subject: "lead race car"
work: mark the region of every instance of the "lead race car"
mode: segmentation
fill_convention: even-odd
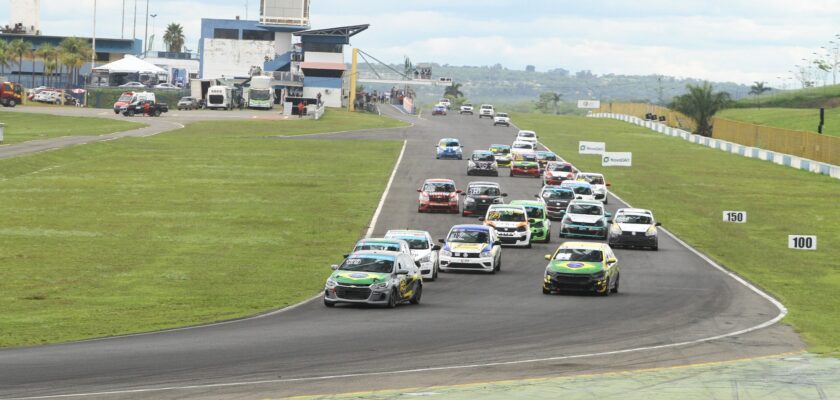
[[[422,277],[411,256],[403,253],[375,251],[360,251],[349,255],[341,265],[332,265],[334,271],[326,281],[324,292],[324,304],[328,307],[332,307],[339,303],[349,303],[379,305],[392,308],[398,304],[407,301],[413,304],[419,304],[422,294]]]
[[[542,289],[543,294],[569,290],[576,291],[593,291],[603,296],[607,296],[611,293],[618,293],[619,289],[620,271],[617,259],[610,246],[603,243],[581,242],[564,242],[553,254],[544,256],[549,262],[545,271]]]

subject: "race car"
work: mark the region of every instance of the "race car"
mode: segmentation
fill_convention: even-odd
[[[351,252],[345,256],[358,251],[370,250],[371,251],[389,251],[398,252],[406,254],[411,254],[409,244],[405,241],[392,238],[366,238],[358,241]]]
[[[441,139],[436,147],[436,159],[441,159],[446,158],[462,160],[463,154],[463,147],[458,139],[452,138],[445,138]]]
[[[582,237],[604,239],[608,239],[609,221],[612,215],[604,210],[604,206],[600,201],[584,200],[575,200],[571,201],[561,222],[559,237]]]
[[[610,246],[603,243],[581,242],[565,242],[552,254],[544,256],[549,262],[546,268],[542,288],[543,294],[565,291],[593,291],[602,296],[607,296],[612,293],[619,293],[620,270],[618,261]]]
[[[500,112],[495,114],[494,119],[494,126],[501,125],[508,126],[509,128],[510,124],[510,119],[507,113],[502,113]]]
[[[533,242],[537,241],[545,243],[550,243],[550,234],[551,222],[547,217],[545,204],[543,202],[535,200],[516,200],[509,203],[511,205],[519,205],[525,207],[531,231],[531,241]]]
[[[326,281],[323,300],[326,307],[332,307],[339,303],[349,303],[378,305],[393,308],[398,304],[408,301],[412,304],[419,304],[422,294],[422,277],[411,255],[394,252],[372,251],[360,251],[349,255],[341,265],[332,265],[334,271]]]
[[[608,243],[613,247],[646,247],[654,250],[658,250],[658,236],[657,227],[662,225],[654,220],[653,214],[650,210],[629,208],[622,208],[617,210],[610,229]]]
[[[545,204],[548,217],[553,220],[558,220],[562,219],[570,202],[575,199],[575,195],[572,189],[551,185],[553,186],[544,186],[539,194],[535,196],[541,200]]]
[[[498,167],[509,167],[511,162],[511,148],[509,145],[497,144],[492,144],[489,149],[490,152],[494,154]]]
[[[520,153],[532,153],[536,151],[536,144],[529,142],[518,141],[514,141],[511,147],[511,154],[514,155]]]
[[[474,111],[474,109],[473,105],[469,103],[464,103],[460,108],[459,114],[464,115],[462,114],[466,114],[473,115]]]
[[[485,216],[479,219],[489,226],[494,228],[500,240],[503,245],[523,246],[527,248],[531,248],[531,232],[526,210],[523,206],[516,206],[501,204],[496,204],[489,207]]]
[[[466,191],[461,194],[465,196],[463,207],[462,216],[485,215],[488,208],[493,204],[504,204],[503,198],[507,196],[507,193],[502,193],[499,184],[494,182],[488,182],[480,181],[476,182],[470,182]]]
[[[498,176],[498,165],[492,152],[481,150],[475,150],[469,158],[467,168],[467,176],[476,175],[483,175]]]
[[[462,191],[456,188],[454,180],[448,179],[427,179],[424,183],[421,188],[417,189],[420,194],[418,199],[419,203],[418,208],[418,212],[423,212],[440,211],[452,213],[460,213],[458,195]]]
[[[532,153],[517,153],[513,155],[513,160],[510,167],[509,176],[528,176],[536,178],[540,178],[542,173],[535,153],[531,152]]]
[[[606,182],[603,175],[598,173],[581,172],[577,175],[576,179],[580,181],[585,181],[591,185],[595,200],[599,200],[608,205],[608,187],[612,185]]]
[[[590,184],[586,182],[580,181],[569,180],[561,182],[560,186],[562,187],[569,188],[573,190],[575,194],[575,198],[578,200],[595,200],[594,193]]]
[[[555,162],[548,162],[545,167],[545,171],[543,179],[545,185],[559,185],[566,180],[573,180],[577,173],[576,168],[570,163],[563,161],[557,161]]]
[[[538,141],[538,137],[537,135],[534,131],[528,130],[520,130],[517,135],[515,140],[519,141],[523,141],[530,142],[536,145]]]
[[[501,244],[493,228],[482,225],[455,225],[450,230],[446,238],[439,240],[443,247],[440,252],[440,272],[446,272],[454,270],[481,271],[493,274],[501,270]]]
[[[447,115],[447,108],[445,105],[441,104],[436,104],[438,105],[435,105],[432,111],[432,116],[439,115]]]
[[[434,281],[437,278],[439,270],[438,259],[438,253],[440,246],[434,243],[432,238],[429,232],[416,230],[390,230],[385,234],[385,238],[396,239],[404,241],[408,244],[411,253],[416,263],[419,264],[420,272],[424,280]]]
[[[559,157],[554,153],[550,151],[536,151],[537,159],[541,167],[541,168],[545,168],[548,162],[555,161],[560,161]]]

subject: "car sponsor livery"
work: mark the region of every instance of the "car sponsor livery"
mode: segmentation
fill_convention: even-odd
[[[513,205],[519,205],[525,207],[527,216],[531,230],[531,242],[537,241],[546,243],[550,242],[550,236],[551,222],[547,217],[545,204],[541,201],[531,200],[515,200],[508,204]]]
[[[521,206],[507,205],[491,205],[484,217],[480,219],[488,226],[493,227],[502,244],[517,246],[531,247],[531,231],[525,207]]]
[[[502,193],[499,184],[494,182],[470,182],[466,191],[461,194],[465,196],[462,214],[463,216],[480,215],[485,215],[487,210],[492,204],[503,204],[503,197],[507,197],[507,193]]]
[[[542,172],[535,153],[533,152],[523,152],[514,154],[509,173],[511,177],[516,176],[527,176],[536,178],[540,178]]]
[[[560,237],[569,237],[573,236],[603,239],[607,239],[610,214],[604,211],[604,207],[602,203],[597,201],[575,200],[571,201],[561,222]]]
[[[460,211],[458,194],[462,192],[456,188],[454,181],[450,179],[429,179],[424,182],[422,187],[416,190],[420,193],[418,200],[418,212],[426,212],[437,211],[453,213],[457,213]]]
[[[553,254],[544,256],[549,262],[545,271],[542,289],[544,294],[563,291],[593,291],[603,296],[607,296],[611,293],[618,293],[619,287],[620,272],[618,262],[612,250],[608,245],[601,243],[575,242],[564,242]]]
[[[498,176],[498,166],[496,162],[495,157],[490,151],[481,150],[477,150],[473,152],[468,161],[467,170],[467,175],[483,175]]]
[[[436,158],[439,159],[445,159],[445,158],[462,160],[463,156],[463,147],[458,139],[452,138],[444,138],[439,141],[438,145],[436,145]]]
[[[488,226],[478,225],[456,225],[451,228],[446,239],[439,239],[443,246],[440,252],[440,268],[441,272],[456,270],[484,271],[493,274],[501,269],[501,247],[494,229]]]
[[[507,145],[499,144],[492,144],[489,149],[490,152],[494,154],[498,166],[509,167],[512,159],[511,156],[511,146]]]
[[[356,303],[380,305],[393,308],[398,304],[407,301],[413,304],[419,304],[422,294],[422,278],[411,255],[397,252],[385,252],[364,250],[348,255],[342,264],[333,266],[334,271],[326,281],[324,291],[324,304],[330,308],[339,303]]]
[[[571,189],[558,186],[544,186],[539,195],[535,195],[546,205],[547,217],[554,220],[559,220],[563,217],[570,202],[575,199],[575,194]]]

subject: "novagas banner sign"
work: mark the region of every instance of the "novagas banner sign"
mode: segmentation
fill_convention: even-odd
[[[579,154],[603,154],[606,150],[606,146],[604,142],[599,142],[579,141]]]
[[[602,166],[624,166],[628,167],[632,166],[632,153],[628,152],[603,152],[602,155]]]
[[[600,108],[600,101],[596,100],[578,100],[578,108],[583,109],[596,109]]]

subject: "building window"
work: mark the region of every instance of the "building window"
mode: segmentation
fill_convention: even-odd
[[[239,40],[239,29],[234,29],[214,28],[214,39],[228,39]]]
[[[342,44],[316,43],[309,42],[305,42],[303,45],[304,52],[312,52],[335,53],[342,53],[343,48]]]
[[[271,41],[275,40],[274,39],[274,33],[269,31],[255,30],[243,30],[243,40]]]
[[[96,52],[96,61],[99,62],[109,62],[110,60],[110,55],[109,53],[101,52]]]

